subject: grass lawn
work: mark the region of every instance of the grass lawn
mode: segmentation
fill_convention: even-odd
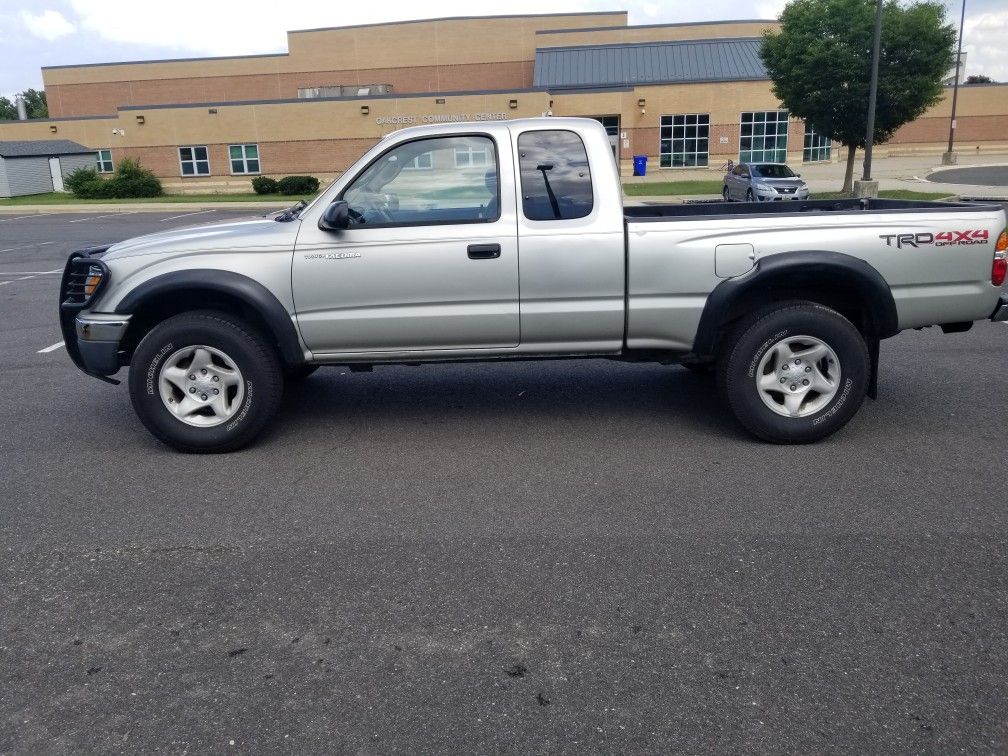
[[[721,194],[723,184],[720,180],[692,180],[637,183],[628,183],[622,185],[626,196],[684,195],[712,194],[717,195]]]
[[[245,202],[258,202],[283,206],[292,205],[300,199],[310,200],[315,195],[298,196],[242,194],[168,195],[150,198],[106,199],[81,199],[67,193],[49,193],[0,199],[0,207],[25,205],[72,204],[115,204],[176,203]]]

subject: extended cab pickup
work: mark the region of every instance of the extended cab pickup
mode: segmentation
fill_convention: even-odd
[[[348,365],[357,371],[377,364],[583,356],[683,364],[697,370],[716,370],[721,389],[742,426],[766,441],[798,443],[819,439],[841,428],[875,390],[879,341],[909,328],[939,325],[947,332],[965,331],[978,319],[1008,320],[1006,214],[997,206],[878,200],[841,200],[623,207],[619,173],[604,129],[593,120],[546,118],[408,128],[386,136],[312,202],[276,216],[158,233],[71,254],[62,280],[60,318],[69,354],[82,371],[105,380],[128,364],[130,397],[142,422],[159,440],[189,451],[227,451],[249,443],[277,409],[284,382],[304,377],[320,365]]]

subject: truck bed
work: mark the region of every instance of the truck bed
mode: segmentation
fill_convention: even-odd
[[[700,202],[688,204],[649,204],[624,207],[624,215],[628,221],[668,220],[678,218],[693,218],[707,216],[786,215],[850,212],[862,213],[907,211],[920,212],[946,212],[951,209],[965,211],[988,211],[1001,209],[997,205],[959,202],[862,198],[750,203]]]

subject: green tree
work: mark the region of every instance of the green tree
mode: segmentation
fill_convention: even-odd
[[[875,0],[792,0],[782,12],[780,33],[766,32],[760,54],[772,81],[774,94],[792,114],[806,120],[816,131],[837,140],[848,148],[843,192],[851,191],[856,148],[865,146],[875,10]],[[883,7],[878,89],[874,138],[878,144],[887,141],[900,126],[916,118],[942,98],[942,79],[953,63],[954,27],[945,23],[944,7],[936,2],[919,2],[903,6],[896,0],[886,0]]]
[[[46,99],[44,92],[29,88],[19,94],[25,99],[26,114],[29,119],[35,118],[44,119],[49,117]],[[0,97],[0,120],[18,120],[16,103],[7,97]]]
[[[15,103],[10,99],[6,97],[0,97],[0,121],[5,120],[17,120],[17,112]]]
[[[968,85],[979,84],[984,84],[995,83],[989,76],[982,74],[974,74],[976,75],[971,75],[966,78],[964,84]]]
[[[49,117],[45,92],[30,88],[23,91],[21,94],[25,101],[27,115],[29,119],[44,119]]]

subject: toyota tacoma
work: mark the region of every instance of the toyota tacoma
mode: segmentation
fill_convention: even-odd
[[[219,452],[237,449],[256,438],[278,407],[284,385],[329,364],[365,371],[376,365],[576,357],[682,364],[699,371],[715,371],[720,389],[739,423],[760,439],[781,443],[808,443],[836,432],[876,390],[880,341],[907,329],[937,325],[949,333],[965,331],[978,319],[1008,320],[1006,212],[998,206],[879,199],[623,206],[619,172],[603,127],[588,119],[541,118],[414,127],[388,134],[311,202],[269,217],[157,233],[71,254],[60,285],[60,321],[69,355],[84,372],[107,381],[127,365],[130,399],[142,423],[160,440],[183,451]]]

